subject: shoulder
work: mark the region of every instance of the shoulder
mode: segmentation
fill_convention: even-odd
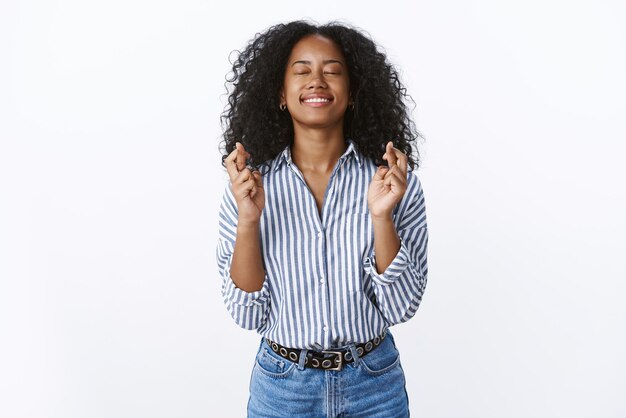
[[[262,162],[257,165],[256,168],[262,175],[263,177],[270,176],[276,171],[281,162],[281,152],[279,154],[272,158]]]
[[[423,193],[422,183],[418,175],[415,170],[411,170],[409,169],[407,173],[407,192],[412,192],[410,193],[418,195]]]
[[[397,208],[401,217],[411,217],[420,213],[424,212],[425,202],[423,189],[421,180],[415,171],[408,171],[407,176],[407,189]]]

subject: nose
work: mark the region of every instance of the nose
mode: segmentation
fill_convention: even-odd
[[[326,88],[327,86],[325,82],[321,76],[317,75],[309,82],[309,87],[322,87]]]

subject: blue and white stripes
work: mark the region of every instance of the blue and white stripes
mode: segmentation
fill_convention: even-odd
[[[262,290],[247,292],[236,287],[229,274],[236,234],[237,218],[237,205],[228,182],[224,190],[219,215],[219,233],[216,254],[218,267],[222,282],[222,294],[227,310],[238,325],[246,329],[256,329],[259,334],[288,347],[321,350],[342,346],[351,342],[365,342],[382,333],[387,327],[409,320],[417,312],[427,281],[427,253],[428,235],[424,197],[420,181],[414,172],[408,171],[408,186],[404,196],[394,209],[393,218],[401,243],[400,251],[382,275],[376,272],[373,229],[367,203],[368,186],[377,168],[373,161],[361,154],[353,141],[348,139],[348,148],[338,161],[330,178],[324,199],[321,219],[313,195],[296,165],[292,162],[289,145],[268,164],[269,170],[263,176],[266,202],[260,221],[260,234],[262,257],[266,273]]]

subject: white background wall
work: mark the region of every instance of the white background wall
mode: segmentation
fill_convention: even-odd
[[[120,0],[106,2],[9,0],[0,4],[0,417],[245,417],[249,379],[260,335],[236,327],[222,303],[215,262],[218,198],[226,178],[218,150],[229,53],[272,24],[302,18],[324,22],[337,18],[368,31],[395,63],[417,105],[414,117],[426,140],[422,149],[424,164],[417,173],[424,185],[430,234],[428,286],[420,310],[410,322],[393,327],[407,379],[412,416],[429,418],[468,417],[626,417],[625,265],[626,201],[624,160],[626,133],[626,7],[623,1],[491,1],[335,2],[232,2],[228,3]]]

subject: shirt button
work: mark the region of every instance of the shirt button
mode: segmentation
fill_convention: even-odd
[[[322,232],[318,232],[317,236],[319,237],[317,238],[322,238],[323,234]]]
[[[322,278],[321,280],[320,278],[320,283],[322,283],[323,284],[325,280]]]
[[[327,326],[324,326],[323,329],[325,332],[329,329],[328,328]]]

